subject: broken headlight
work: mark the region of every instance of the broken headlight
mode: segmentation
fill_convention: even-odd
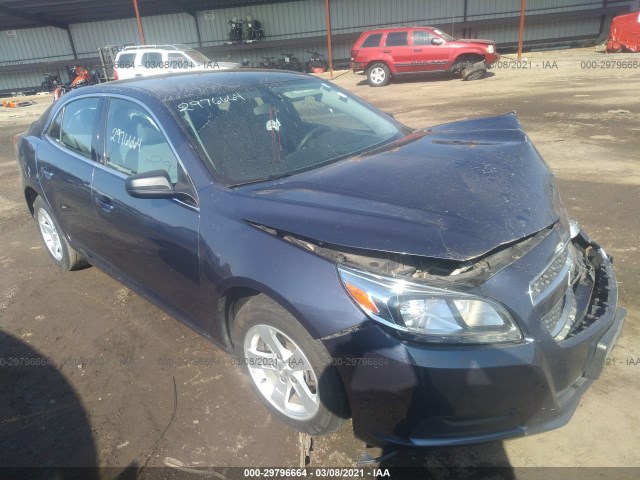
[[[513,342],[522,339],[522,334],[507,311],[495,301],[462,292],[429,286],[398,279],[386,277],[344,266],[338,266],[341,279],[347,291],[356,304],[371,318],[396,331],[401,337],[424,342],[477,344],[486,343]]]

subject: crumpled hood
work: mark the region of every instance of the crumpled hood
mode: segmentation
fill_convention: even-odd
[[[328,166],[275,181],[238,188],[233,193],[237,214],[247,221],[335,245],[455,260],[468,260],[488,252],[502,245],[533,234],[549,226],[566,214],[558,195],[555,178],[521,129],[514,112],[502,116],[470,120],[438,126],[415,134],[419,139],[410,142],[400,141],[377,153],[346,159]]]
[[[476,43],[490,45],[495,45],[495,43],[493,40],[485,39],[456,39],[453,43]]]

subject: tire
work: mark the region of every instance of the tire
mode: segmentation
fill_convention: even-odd
[[[467,81],[477,80],[481,78],[486,74],[487,70],[486,64],[485,66],[483,62],[479,62],[465,67],[462,71],[462,80]]]
[[[389,68],[384,62],[378,62],[373,64],[366,70],[366,74],[368,79],[369,85],[373,87],[380,87],[388,85],[390,81],[391,77]]]
[[[68,243],[63,232],[47,204],[38,196],[34,202],[34,217],[37,223],[39,232],[46,249],[52,259],[61,269],[69,271],[78,269],[88,265],[87,261],[76,252]]]
[[[236,354],[257,396],[273,414],[295,429],[311,435],[324,435],[337,430],[348,416],[346,396],[341,381],[328,353],[320,341],[314,340],[299,322],[283,307],[265,295],[256,295],[242,305],[238,311],[230,331]]]

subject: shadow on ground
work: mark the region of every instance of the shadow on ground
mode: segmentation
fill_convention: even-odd
[[[68,467],[85,467],[81,477],[90,480],[99,478],[96,469],[96,450],[86,412],[79,398],[72,387],[49,358],[22,341],[4,332],[0,332],[0,432],[0,464],[5,474],[9,474],[8,468],[21,469],[3,478],[68,478]]]
[[[445,73],[426,73],[424,74],[416,74],[396,76],[391,79],[392,84],[429,83],[433,82],[462,81],[459,74]],[[368,81],[366,75],[363,75],[362,79],[356,84],[359,86],[364,86],[368,85]],[[495,76],[495,72],[488,71],[482,78],[474,81],[490,78]]]
[[[461,479],[508,480],[515,479],[515,473],[510,464],[502,442],[494,442],[483,445],[463,447],[435,448],[423,448],[383,449],[381,461],[376,464],[381,470],[388,469],[392,471],[392,478],[399,479],[431,478],[436,479]]]

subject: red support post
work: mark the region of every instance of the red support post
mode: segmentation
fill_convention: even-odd
[[[140,39],[141,45],[145,45],[146,44],[144,36],[144,34],[140,17],[138,7],[137,0],[133,0],[133,3],[136,16],[137,24],[139,32]]]
[[[517,59],[520,60],[522,55],[523,35],[524,30],[525,12],[525,0],[521,0],[521,5],[520,20],[519,31],[518,50]]]
[[[327,39],[328,49],[328,61],[330,74],[330,78],[333,79],[333,66],[332,55],[331,32],[331,28],[330,11],[329,0],[325,0],[326,20]]]

